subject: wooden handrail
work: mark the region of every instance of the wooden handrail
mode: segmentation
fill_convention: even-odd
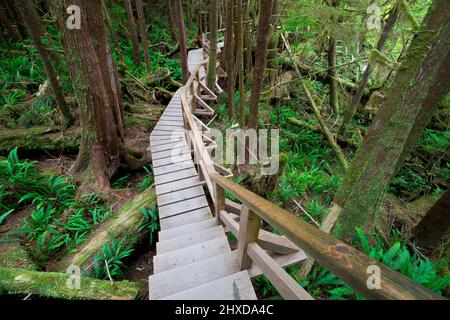
[[[425,287],[416,283],[407,277],[391,269],[385,265],[371,258],[349,245],[339,240],[283,210],[252,192],[216,173],[212,173],[210,177],[215,182],[216,188],[222,188],[230,193],[235,197],[247,208],[278,231],[283,233],[286,237],[322,265],[356,291],[368,299],[394,299],[405,300],[428,299],[444,299]],[[381,285],[379,289],[369,289],[367,282],[371,274],[367,269],[373,265],[380,269]]]

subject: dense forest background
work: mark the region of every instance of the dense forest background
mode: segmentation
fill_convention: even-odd
[[[7,282],[6,267],[40,271],[60,271],[74,261],[83,266],[83,274],[93,278],[145,282],[152,271],[151,264],[158,227],[152,171],[147,152],[150,132],[175,91],[187,80],[186,52],[201,47],[201,34],[208,32],[211,45],[224,41],[224,50],[211,51],[210,63],[220,62],[221,68],[209,68],[208,82],[214,89],[216,76],[222,90],[213,117],[204,121],[224,131],[229,127],[280,129],[280,168],[276,176],[259,176],[258,165],[225,165],[235,173],[232,179],[302,219],[359,248],[368,255],[446,297],[450,294],[449,258],[450,105],[448,71],[450,9],[446,0],[322,0],[241,0],[225,1],[167,0],[97,0],[0,0],[0,270],[0,282]],[[326,269],[309,262],[292,266],[287,271],[317,299],[358,299],[362,298]],[[67,7],[72,4],[80,6],[83,26],[78,33],[67,32]],[[280,296],[264,275],[253,280],[260,298],[275,299]]]

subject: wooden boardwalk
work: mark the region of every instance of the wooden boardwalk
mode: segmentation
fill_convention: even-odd
[[[161,229],[157,246],[157,254],[154,258],[154,274],[149,279],[149,299],[185,299],[198,300],[207,299],[246,300],[257,299],[247,270],[241,271],[238,264],[236,252],[232,252],[224,229],[212,215],[203,187],[204,183],[200,178],[193,161],[184,130],[183,112],[180,95],[183,88],[177,91],[150,135],[150,149],[153,163]],[[188,59],[190,73],[204,60],[202,49],[189,51]],[[204,81],[205,70],[202,66],[199,71],[200,81]]]

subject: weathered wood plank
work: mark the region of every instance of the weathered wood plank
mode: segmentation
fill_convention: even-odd
[[[156,168],[154,168],[154,176],[161,175],[179,171],[184,169],[193,168],[194,166],[192,160],[188,160],[182,162],[168,165]]]
[[[207,198],[203,195],[198,197],[167,205],[159,207],[159,215],[161,219],[172,216],[187,212],[204,207],[208,206]]]
[[[164,194],[173,192],[189,188],[203,184],[202,183],[197,175],[196,177],[192,177],[164,184],[157,186],[156,187],[156,192],[158,196]]]
[[[172,228],[176,228],[188,224],[193,223],[212,218],[211,211],[209,207],[205,207],[181,215],[165,218],[160,220],[161,230],[167,230]]]
[[[157,200],[158,202],[158,206],[161,206],[173,203],[178,202],[203,195],[204,195],[204,191],[202,186],[198,186],[186,189],[185,189],[181,192],[174,192],[166,194],[160,195]]]
[[[171,182],[181,180],[183,179],[192,177],[197,176],[197,172],[194,167],[190,167],[192,168],[184,169],[179,171],[166,174],[162,175],[155,176],[155,183],[157,186],[160,185]]]
[[[182,235],[176,238],[168,240],[161,241],[157,243],[156,247],[158,253],[163,253],[183,248],[200,243],[216,238],[222,237],[224,234],[223,227],[220,226],[216,226],[211,228],[194,233],[190,234]]]

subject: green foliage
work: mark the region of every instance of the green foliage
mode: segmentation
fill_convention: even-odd
[[[83,272],[84,274],[97,279],[109,279],[108,272],[112,279],[120,279],[123,277],[124,259],[130,256],[134,249],[128,245],[125,236],[117,240],[111,240],[111,242],[104,245],[100,248],[99,253],[96,254],[93,259],[93,264],[88,273],[84,269]]]
[[[148,232],[149,230],[150,244],[151,247],[154,243],[155,235],[156,235],[159,229],[159,221],[157,208],[155,202],[150,210],[146,209],[148,208],[142,207],[140,209],[145,219],[141,225],[139,227],[139,232]]]
[[[64,176],[45,175],[38,169],[35,162],[20,161],[17,152],[17,147],[9,153],[7,160],[0,161],[0,217],[2,221],[11,214],[27,207],[30,207],[30,216],[26,218],[22,227],[12,231],[24,234],[31,250],[31,254],[43,263],[48,259],[50,255],[61,251],[72,252],[84,241],[95,225],[105,220],[111,213],[111,208],[107,209],[102,202],[98,194],[85,195],[79,198],[76,197],[76,186],[71,180]]]
[[[142,180],[139,184],[138,187],[139,191],[143,191],[150,187],[153,183],[154,182],[154,178],[152,173],[152,169],[151,165],[149,170],[145,165],[144,167],[145,172],[146,170],[147,175]]]

